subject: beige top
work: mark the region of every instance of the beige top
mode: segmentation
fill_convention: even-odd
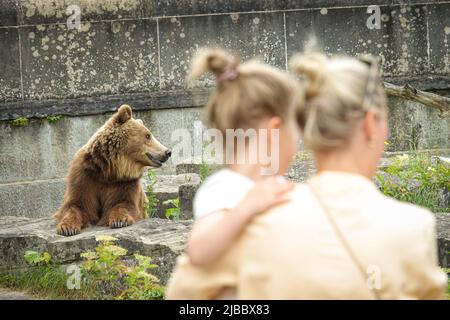
[[[383,299],[437,299],[442,297],[447,285],[447,276],[438,265],[434,215],[425,209],[389,198],[380,193],[371,181],[361,176],[336,172],[325,172],[312,178],[309,182],[343,235],[367,276],[365,277],[337,235],[328,217],[307,185],[299,184],[292,193],[292,201],[255,218],[236,242],[222,258],[205,268],[198,268],[191,265],[185,254],[178,258],[176,269],[169,283],[167,294],[167,299],[213,299],[221,297],[224,291],[233,289],[238,299],[374,299],[374,294],[369,288],[378,288],[377,293]]]

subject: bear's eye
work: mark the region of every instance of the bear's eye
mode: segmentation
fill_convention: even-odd
[[[146,139],[150,140],[151,138],[151,134],[146,134]]]

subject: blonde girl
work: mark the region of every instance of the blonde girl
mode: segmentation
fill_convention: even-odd
[[[203,49],[194,59],[188,78],[190,82],[209,72],[216,78],[216,87],[206,107],[206,116],[209,127],[217,129],[223,136],[225,158],[232,160],[227,167],[210,176],[199,189],[194,200],[194,215],[196,219],[188,244],[187,251],[192,263],[198,265],[210,263],[220,257],[239,235],[248,223],[258,214],[287,200],[286,193],[292,189],[292,184],[281,178],[288,168],[298,145],[299,133],[293,116],[297,106],[302,100],[302,95],[294,79],[286,73],[268,65],[252,60],[241,65],[236,57],[222,50]],[[240,131],[253,130],[256,134],[239,146],[236,138],[226,140],[225,135]],[[254,161],[248,161],[262,150],[276,150],[270,157],[270,165],[258,158]],[[239,154],[246,156],[244,161],[240,161]],[[276,169],[270,172],[267,167]]]

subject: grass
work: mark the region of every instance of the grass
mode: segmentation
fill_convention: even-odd
[[[0,287],[12,289],[12,290],[23,291],[38,298],[45,299],[89,299],[93,294],[90,288],[84,286],[82,290],[67,290],[67,280],[68,276],[62,267],[54,266],[45,267],[39,266],[35,266],[20,270],[12,270],[0,272]]]
[[[449,277],[448,281],[447,292],[445,294],[445,298],[446,300],[450,300],[450,268],[443,268],[444,272],[446,272]]]
[[[450,166],[437,160],[432,160],[432,158],[421,155],[411,156],[405,155],[401,155],[392,158],[392,163],[383,169],[377,174],[376,179],[381,191],[385,194],[396,199],[412,203],[429,209],[434,212],[450,212],[449,194],[450,192]]]
[[[127,250],[115,244],[116,238],[109,236],[97,236],[98,244],[94,251],[88,251],[81,254],[83,261],[79,266],[74,265],[67,268],[54,264],[48,252],[41,253],[33,251],[26,251],[24,258],[30,267],[20,270],[12,270],[0,272],[0,287],[8,288],[14,290],[24,291],[39,298],[48,299],[106,299],[129,300],[160,300],[164,298],[164,288],[156,277],[148,271],[158,266],[151,263],[152,258],[135,253],[129,258]]]

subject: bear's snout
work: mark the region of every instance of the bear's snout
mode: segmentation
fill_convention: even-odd
[[[147,157],[158,167],[159,167],[170,158],[171,154],[171,151],[169,150],[165,150],[163,153],[157,156],[154,156],[150,153],[146,153]]]
[[[171,154],[171,150],[166,150],[165,153],[164,158],[162,162],[166,162],[171,156],[172,152]]]

